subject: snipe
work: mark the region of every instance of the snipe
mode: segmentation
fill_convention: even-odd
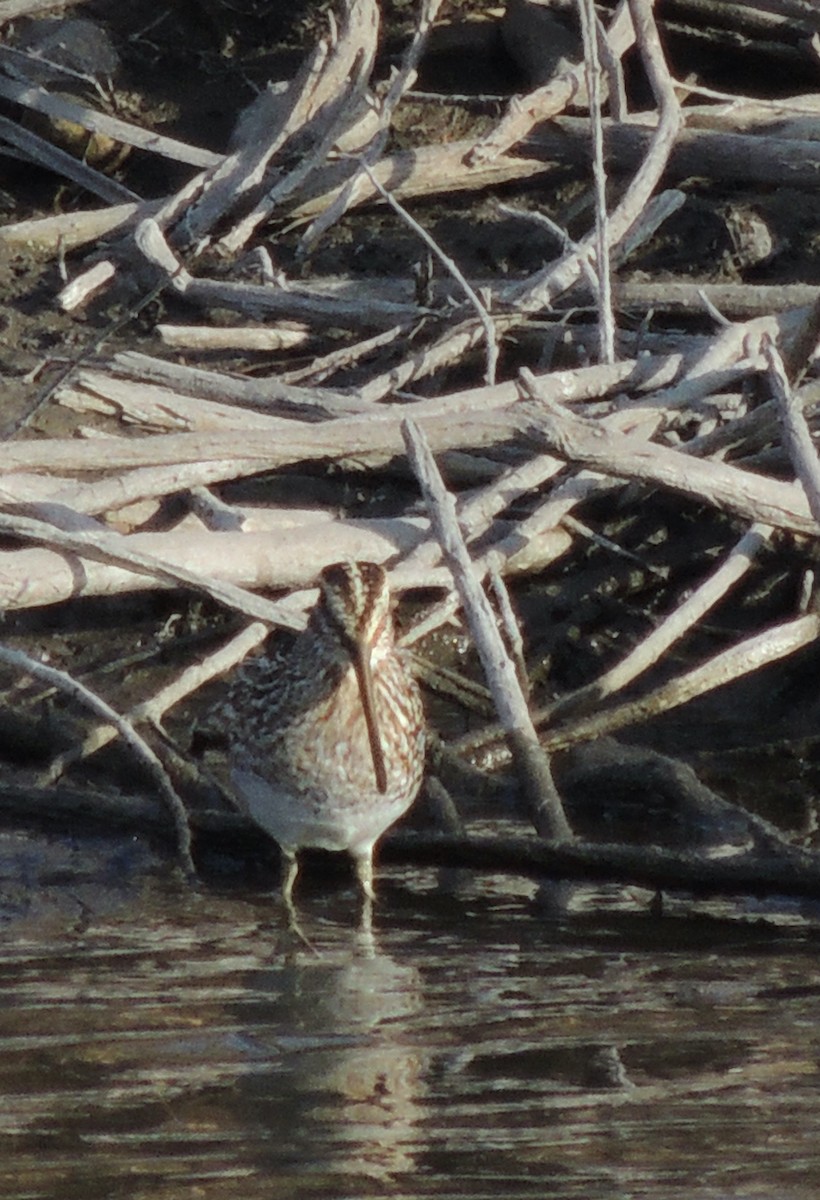
[[[282,892],[288,907],[298,870],[297,853],[304,846],[351,853],[364,894],[372,899],[372,854],[376,841],[409,807],[420,788],[424,759],[424,726],[419,690],[395,645],[389,588],[384,570],[372,562],[329,565],[320,576],[320,598],[287,658],[277,663],[260,656],[245,667],[231,695],[230,725],[232,780],[239,806],[278,842],[286,863]]]

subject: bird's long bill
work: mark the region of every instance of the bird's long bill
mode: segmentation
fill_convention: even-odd
[[[370,647],[366,641],[361,640],[356,643],[354,663],[366,724],[378,790],[381,794],[387,792],[387,772],[383,748],[375,706],[375,691],[370,662]]]

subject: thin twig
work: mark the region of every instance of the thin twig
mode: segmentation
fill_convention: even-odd
[[[162,796],[173,822],[176,835],[178,852],[182,865],[191,876],[195,875],[196,871],[191,854],[191,833],[187,812],[157,755],[139,735],[128,720],[124,718],[101,698],[65,672],[41,663],[23,652],[0,645],[0,659],[10,666],[44,681],[82,703],[99,717],[114,727],[149,773]]]
[[[495,376],[498,357],[498,346],[494,323],[484,304],[453,260],[445,253],[431,236],[377,179],[367,163],[362,159],[361,164],[374,187],[401,218],[417,235],[438,259],[449,273],[458,281],[469,301],[475,310],[484,331],[486,343],[486,361],[485,380],[491,387],[495,382]]]
[[[754,525],[740,540],[720,566],[655,629],[623,659],[593,682],[547,706],[536,715],[536,721],[554,723],[575,713],[587,710],[593,702],[598,705],[615,692],[622,689],[650,668],[727,594],[729,590],[748,574],[754,562],[771,539],[771,530],[762,525]]]
[[[529,681],[526,667],[523,642],[519,624],[514,613],[507,586],[496,563],[492,563],[488,574],[489,582],[496,601],[509,652],[515,666],[517,678],[525,696],[529,695]]]
[[[659,715],[792,654],[815,641],[820,633],[820,617],[816,614],[808,614],[763,631],[725,650],[691,671],[677,677],[640,698],[567,724],[545,734],[546,745],[553,751],[583,741],[589,741]]]
[[[609,245],[609,227],[606,204],[606,170],[604,161],[603,130],[601,114],[601,69],[598,52],[598,41],[595,10],[593,0],[577,0],[580,13],[584,46],[585,72],[593,137],[593,172],[595,196],[595,258],[599,328],[599,357],[601,362],[612,363],[615,359],[615,324],[612,306],[612,292]]]
[[[547,729],[542,736],[543,743],[551,753],[602,737],[660,715],[793,654],[816,641],[820,630],[820,617],[813,612],[765,630],[739,642],[688,672],[678,676],[637,699],[575,719],[569,719],[561,726]],[[458,754],[472,752],[496,739],[501,731],[496,729],[461,738],[450,747]],[[497,755],[494,764],[499,766],[505,756]],[[551,706],[545,710],[551,719],[553,711]]]
[[[163,717],[171,708],[215,678],[232,669],[263,641],[269,632],[268,627],[260,622],[254,622],[201,662],[193,664],[158,691],[131,709],[125,718],[132,726],[144,721],[159,726]],[[39,781],[41,786],[55,783],[73,763],[89,757],[109,743],[119,731],[117,725],[106,721],[94,727],[86,736],[80,746],[71,749],[53,759],[47,771]]]
[[[154,287],[148,292],[127,308],[126,312],[108,325],[85,346],[76,357],[71,358],[51,381],[37,393],[33,401],[22,414],[0,430],[0,440],[8,441],[31,423],[51,399],[60,386],[64,385],[81,365],[95,355],[106,341],[113,337],[144,310],[163,291],[164,283]]]

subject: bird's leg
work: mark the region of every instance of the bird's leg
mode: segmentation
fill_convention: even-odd
[[[299,871],[298,859],[295,852],[282,849],[282,856],[283,876],[281,894],[287,918],[287,926],[291,933],[295,934],[306,947],[315,952],[315,948],[302,930],[293,898],[293,887]]]
[[[372,846],[362,853],[355,856],[355,870],[362,891],[366,899],[372,902],[375,898],[375,893],[373,887],[373,863],[372,858],[373,854]]]
[[[355,857],[356,872],[363,895],[360,925],[360,933],[371,954],[374,948],[372,922],[373,916],[373,903],[375,899],[375,894],[373,886],[373,872],[372,847],[366,852]]]
[[[284,903],[290,912],[294,909],[292,895],[294,884],[298,874],[299,867],[295,852],[282,849],[282,869],[283,873],[281,890]]]
[[[363,901],[358,934],[359,950],[367,957],[375,957],[376,947],[373,931],[373,900],[366,895]]]

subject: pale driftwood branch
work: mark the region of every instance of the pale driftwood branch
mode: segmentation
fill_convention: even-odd
[[[320,425],[281,421],[275,435],[258,430],[252,440],[238,431],[226,430],[220,434],[167,434],[134,439],[108,439],[104,458],[108,469],[165,467],[193,473],[188,482],[206,483],[220,478],[218,463],[228,463],[236,455],[238,476],[294,462],[325,458],[333,460],[353,459],[375,465],[403,452],[396,413],[382,408],[367,417],[353,416]],[[414,404],[409,412],[422,422],[436,451],[489,447],[517,435],[523,426],[511,407],[516,401],[516,384],[506,383],[492,388],[476,389]],[[530,414],[536,426],[542,405],[546,413],[551,399],[566,396],[579,399],[602,394],[620,386],[632,389],[667,383],[681,367],[681,357],[674,356],[641,364],[623,363],[607,368],[588,368],[541,377],[534,386],[539,408]],[[49,440],[8,443],[3,454],[6,471],[46,470],[50,472],[97,471],[100,464],[99,448],[85,441]],[[755,476],[753,489],[789,508],[791,495],[787,485]],[[794,510],[796,524],[781,512],[775,521],[761,514],[765,522],[806,530],[800,500]],[[601,469],[612,469],[612,461],[593,457],[591,464]],[[751,520],[759,519],[747,503],[737,510]],[[740,472],[737,480],[752,485],[747,473]],[[597,433],[591,450],[601,450]]]
[[[665,313],[689,313],[703,310],[703,293],[716,308],[733,319],[743,319],[767,316],[779,322],[795,323],[796,315],[785,310],[806,309],[817,301],[820,289],[810,284],[741,284],[735,283],[717,284],[710,282],[684,281],[642,282],[618,280],[616,291],[618,306],[623,309],[633,309],[639,312],[650,309]]]
[[[761,352],[762,339],[766,336],[774,336],[784,324],[774,317],[760,317],[741,325],[725,324],[703,350],[695,353],[688,359],[679,379],[671,386],[655,394],[651,400],[652,404],[668,413],[674,408],[690,406],[737,383],[742,378],[763,368],[766,364]],[[627,401],[624,407],[630,408],[643,407],[643,401]]]
[[[113,726],[151,777],[166,805],[176,833],[177,847],[181,863],[190,875],[196,874],[191,854],[191,833],[185,806],[177,794],[160,761],[154,752],[136,732],[131,724],[88,688],[63,671],[44,665],[23,652],[0,645],[0,660],[15,669],[40,679],[83,704],[103,720]]]
[[[808,614],[780,624],[743,640],[690,671],[678,676],[641,697],[585,716],[571,717],[561,726],[552,727],[553,705],[544,708],[544,716],[548,726],[541,736],[547,751],[554,752],[610,734],[662,714],[793,654],[816,641],[820,632],[820,617],[816,614]],[[501,729],[495,727],[465,736],[450,744],[456,754],[468,754],[501,738]],[[496,765],[500,765],[509,755],[498,752],[495,756]]]
[[[401,638],[401,645],[411,647],[429,634],[448,624],[456,624],[455,617],[459,607],[459,600],[455,590],[450,590],[440,601],[433,605],[419,618],[411,626]],[[401,576],[402,568],[398,568],[397,574]]]
[[[530,516],[520,522],[504,537],[495,543],[489,552],[490,560],[503,562],[505,573],[521,575],[544,569],[569,551],[574,543],[572,534],[564,522],[565,517],[581,502],[611,488],[611,482],[589,472],[580,472],[565,483],[555,488]]]
[[[98,291],[105,287],[112,279],[115,273],[115,268],[112,262],[101,261],[75,279],[68,283],[58,294],[58,302],[65,312],[70,312],[80,307]]]
[[[327,42],[323,39],[316,46],[300,72],[288,86],[284,94],[270,87],[260,94],[242,117],[237,134],[237,147],[217,166],[203,173],[166,201],[156,218],[164,228],[184,215],[184,238],[193,243],[203,238],[224,213],[252,188],[260,185],[269,161],[287,140],[290,121],[305,95],[310,93],[325,64],[329,50]]]
[[[659,40],[649,0],[628,0],[630,14],[643,64],[649,78],[658,107],[658,123],[646,155],[621,200],[609,217],[610,244],[615,247],[624,239],[643,210],[661,178],[681,125],[681,113]],[[543,307],[580,278],[580,260],[592,252],[592,234],[582,240],[580,253],[569,254],[524,284],[510,287],[507,293],[508,301],[530,311]]]
[[[736,133],[773,133],[779,137],[817,140],[820,135],[820,95],[812,93],[773,99],[735,95],[688,83],[689,95],[705,96],[722,103],[688,104],[686,110],[687,127],[713,129]]]
[[[504,183],[529,180],[549,174],[552,168],[541,159],[520,155],[505,157],[469,172],[464,170],[463,156],[473,145],[472,140],[399,152],[386,156],[377,163],[374,172],[377,178],[401,200],[462,191],[478,191]],[[62,250],[78,249],[113,232],[125,233],[147,216],[167,222],[177,217],[202,186],[201,176],[173,199],[173,203],[152,200],[139,203],[115,204],[105,209],[75,212],[11,223],[0,229],[0,245],[11,248],[34,247],[42,254],[55,254]],[[316,173],[316,185],[310,189],[310,198],[298,202],[288,212],[295,220],[307,220],[324,210],[338,192],[336,168]],[[379,199],[371,187],[360,199],[359,204]]]
[[[40,520],[0,514],[0,530],[44,543],[44,548],[0,552],[0,599],[7,610],[47,605],[81,596],[126,594],[152,587],[192,587],[247,615],[291,629],[303,625],[302,607],[285,600],[269,602],[244,589],[249,587],[281,590],[311,583],[327,563],[344,558],[384,562],[411,549],[428,532],[422,518],[338,520],[328,513],[281,510],[277,513],[260,510],[247,516],[241,532],[212,532],[186,524],[167,533],[136,533],[125,537],[105,531],[66,531]],[[406,577],[403,587],[435,584],[442,577],[432,570],[419,570]]]
[[[59,94],[55,95],[41,87],[18,82],[0,73],[0,96],[55,119],[71,122],[93,133],[100,133],[118,142],[183,163],[199,167],[212,167],[222,161],[222,156],[202,148],[191,145],[152,131],[147,131],[131,123],[91,108]]]
[[[523,140],[535,125],[553,118],[582,90],[584,79],[584,63],[580,64],[524,97],[514,99],[503,119],[490,134],[476,143],[465,157],[466,164],[473,169],[497,159],[515,145]],[[606,35],[614,55],[620,56],[628,50],[634,41],[634,34],[626,0],[622,0]]]
[[[381,409],[377,415],[345,418],[319,425],[293,421],[289,435],[257,431],[252,439],[240,431],[201,434],[175,433],[132,438],[110,438],[105,441],[105,464],[108,469],[166,466],[171,467],[228,460],[233,456],[249,465],[247,475],[297,462],[325,459],[379,465],[404,452],[397,413]],[[445,413],[419,417],[435,451],[491,447],[516,434],[520,421],[512,412],[476,412],[466,408],[449,417]],[[27,470],[97,472],[100,468],[100,445],[91,442],[68,438],[6,443],[2,462],[6,471]],[[514,403],[514,395],[510,395],[506,405]]]
[[[648,152],[621,200],[610,217],[610,236],[613,249],[625,238],[645,207],[660,179],[681,125],[680,110],[663,56],[648,0],[629,0],[633,24],[637,31],[644,64],[659,105],[659,122]],[[576,249],[522,283],[506,286],[500,297],[514,315],[496,321],[500,332],[520,322],[522,315],[547,307],[582,279],[594,250],[594,238],[588,234]],[[410,357],[377,382],[378,386],[387,390],[403,388],[412,380],[427,375],[459,359],[477,344],[483,333],[483,325],[474,321],[463,321],[439,337],[434,344]],[[371,388],[377,387],[376,381],[371,381]]]
[[[606,28],[593,9],[598,53],[606,80],[608,90],[609,106],[613,120],[618,121],[625,119],[628,109],[622,57],[625,51],[617,45],[619,8],[616,13],[610,28]],[[622,3],[621,8],[627,7]]]
[[[740,642],[691,671],[679,676],[638,699],[568,723],[544,734],[545,746],[551,751],[608,734],[659,715],[790,655],[814,642],[820,633],[820,616],[809,614],[775,626]]]
[[[365,281],[316,276],[311,281],[246,284],[222,280],[186,280],[185,286],[190,290],[194,283],[203,284],[202,296],[215,304],[222,298],[224,306],[262,315],[268,309],[274,315],[285,316],[289,302],[296,317],[304,306],[307,317],[326,324],[333,315],[333,304],[341,317],[351,313],[356,300],[367,300],[363,307],[388,313],[390,304],[396,314],[418,318],[419,311],[410,277],[382,277]],[[766,316],[791,335],[820,295],[820,289],[810,284],[779,285],[669,281],[661,283],[619,280],[615,291],[619,308],[640,313],[650,309],[666,313],[703,312],[705,300],[732,319]],[[617,266],[679,206],[683,195],[674,191],[652,198],[623,243],[613,251],[612,262]],[[432,280],[432,300],[438,307],[460,302],[461,288],[449,277]],[[488,295],[494,308],[502,304],[505,286],[489,276],[467,280],[474,291]],[[577,309],[582,298],[575,289],[570,295],[555,298],[556,310]],[[525,219],[542,221],[542,215],[499,205],[499,211]],[[511,323],[508,315],[499,310],[498,318],[504,328]],[[166,263],[173,271],[180,267],[175,258]],[[0,228],[0,247],[7,230]],[[81,275],[70,286],[78,289]],[[685,335],[696,341],[699,335]],[[190,291],[189,299],[199,294]],[[229,283],[223,293],[218,289]]]
[[[30,16],[36,13],[52,11],[56,9],[65,10],[87,2],[87,0],[0,0],[0,24],[4,24],[21,16]]]
[[[42,544],[90,561],[101,561],[173,586],[184,586],[211,596],[228,607],[270,624],[299,629],[304,624],[303,615],[286,602],[268,602],[241,588],[164,561],[133,547],[129,541],[118,535],[93,531],[66,532],[44,522],[26,517],[0,514],[0,531],[10,536]],[[52,570],[56,570],[61,563],[67,567],[73,580],[69,595],[83,594],[83,573],[77,562],[56,554],[52,559]],[[13,589],[9,605],[14,607],[25,598],[31,577],[24,575]],[[49,603],[60,597],[55,596],[50,600],[37,599],[38,604]]]
[[[492,567],[502,568],[506,574],[527,573],[542,569],[567,552],[572,545],[572,531],[566,522],[569,513],[581,502],[612,487],[612,480],[583,470],[553,490],[531,515],[515,524],[508,534],[495,541],[483,558]],[[634,434],[639,426],[631,426],[632,414],[626,415],[617,411],[605,419],[604,428],[619,431],[625,423],[630,425],[630,432]],[[534,460],[545,480],[557,474],[560,468],[560,461],[545,455]],[[655,429],[656,420],[649,409],[650,418],[646,425],[648,433]]]
[[[798,385],[804,378],[806,373],[813,364],[820,350],[820,296],[808,311],[800,316],[794,328],[789,330],[788,336],[782,337],[781,344],[784,370],[793,387]]]
[[[72,482],[66,477],[53,475],[49,476],[20,471],[15,473],[0,475],[0,505],[5,507],[18,505],[54,502],[55,496],[60,489],[71,486]],[[76,505],[68,504],[73,509]]]
[[[80,370],[56,391],[56,397],[63,406],[80,412],[94,411],[119,416],[128,424],[139,424],[143,429],[177,431],[208,432],[222,429],[234,432],[245,431],[250,437],[261,431],[287,439],[294,423],[286,417],[270,415],[253,408],[221,403],[210,398],[205,400],[182,395],[170,389],[142,381],[125,380],[92,370]],[[294,397],[302,389],[281,388],[283,405],[289,392]]]
[[[776,403],[772,399],[749,412],[745,412],[724,425],[696,436],[686,443],[687,452],[700,456],[721,456],[728,448],[732,448],[741,464],[750,459],[764,447],[778,440],[779,426]],[[820,412],[820,387],[816,381],[808,381],[797,390],[796,401],[802,408],[812,428],[816,431]]]
[[[575,506],[594,495],[611,488],[611,481],[589,472],[581,472],[553,490],[531,515],[514,523],[510,530],[492,543],[481,558],[490,570],[503,569],[505,574],[527,573],[541,569],[565,553],[573,542],[567,527],[561,525]],[[513,468],[482,490],[465,498],[459,509],[459,525],[470,540],[476,540],[486,533],[492,517],[524,492],[541,486],[564,469],[561,461],[550,455],[537,455],[520,467]],[[616,412],[608,421],[616,430],[624,419]],[[421,546],[407,561],[411,564],[425,547]]]
[[[412,41],[404,55],[402,64],[392,80],[388,90],[377,106],[377,127],[369,145],[359,151],[359,164],[352,175],[337,194],[333,202],[311,224],[302,237],[299,249],[303,255],[310,252],[326,232],[356,203],[367,173],[364,167],[372,167],[383,152],[389,133],[392,116],[403,95],[415,82],[417,66],[430,28],[437,14],[441,0],[424,0]]]
[[[275,316],[320,325],[363,327],[415,323],[420,315],[416,303],[398,303],[383,299],[372,290],[351,287],[326,294],[313,288],[304,289],[287,284],[257,284],[193,277],[181,263],[167,240],[157,219],[149,217],[138,225],[134,235],[135,243],[145,258],[165,275],[170,286],[187,300],[205,307],[231,308],[256,318]]]
[[[481,537],[489,527],[492,520],[497,514],[524,495],[537,489],[556,475],[564,465],[552,455],[537,455],[519,466],[509,468],[490,484],[460,498],[458,506],[459,525],[469,542]]]
[[[218,243],[225,252],[232,253],[244,246],[256,228],[279,206],[300,190],[305,181],[323,164],[331,150],[357,122],[359,106],[363,99],[375,58],[380,13],[375,0],[349,0],[339,37],[323,69],[305,90],[285,127],[284,145],[292,135],[298,136],[300,153],[298,160],[258,201],[252,210]],[[305,138],[310,137],[309,150],[305,149]]]
[[[30,503],[47,503],[90,515],[117,513],[141,501],[150,501],[194,488],[252,474],[258,470],[258,462],[231,458],[227,459],[140,468],[90,482],[53,475],[34,475],[22,472],[0,476],[0,503],[7,507]]]
[[[242,510],[225,502],[206,487],[198,486],[191,489],[189,495],[191,511],[208,531],[231,532],[248,528],[248,518]]]
[[[125,474],[88,483],[57,478],[52,487],[40,482],[34,491],[16,488],[14,473],[3,477],[7,502],[48,498],[90,514],[120,508],[144,497],[159,496],[193,486],[249,475],[264,468],[305,459],[352,457],[375,464],[401,452],[396,419],[386,412],[366,419],[350,418],[322,426],[283,422],[274,441],[255,435],[252,443],[240,432],[226,432],[214,441],[214,435],[167,435],[106,441],[106,465],[110,472],[126,468]],[[422,420],[437,450],[489,446],[517,433],[519,423],[515,413],[503,414],[516,401],[517,387],[511,382],[488,388],[471,389],[407,406],[401,411]],[[538,394],[541,399],[564,398],[576,401],[602,396],[619,387],[632,392],[670,383],[682,366],[680,355],[603,367],[586,368],[539,377]],[[7,445],[5,456],[7,471],[98,471],[100,463],[98,447],[84,442],[45,440]],[[219,373],[195,371],[190,374],[190,388],[212,394],[235,391],[231,398],[243,403],[264,402],[266,385],[262,381],[234,380]],[[152,360],[131,355],[122,357],[122,367],[138,377],[151,369]],[[298,391],[299,400],[325,395],[334,398],[325,391]],[[182,370],[181,382],[191,369],[171,367],[172,371]],[[297,399],[297,393],[284,392],[291,399]]]
[[[684,129],[668,159],[667,172],[670,182],[686,179],[696,172],[725,183],[810,188],[814,178],[820,147],[815,139],[740,133],[727,133],[704,129]],[[579,163],[588,160],[589,123],[587,118],[561,116],[530,134],[519,151],[531,159],[542,155],[544,161]],[[654,118],[649,114],[633,114],[627,123],[605,122],[605,142],[610,170],[631,171],[643,158],[652,139]]]
[[[317,139],[310,152],[299,160],[298,165],[279,178],[254,206],[251,212],[244,217],[224,236],[217,243],[219,250],[227,254],[234,254],[244,248],[260,225],[274,214],[278,207],[285,208],[293,196],[301,193],[305,184],[324,166],[330,153],[336,145],[345,141],[345,134],[350,128],[352,119],[354,128],[358,127],[356,111],[359,103],[365,98],[365,84],[366,76],[357,72],[359,78],[349,81],[347,89],[351,98],[337,105],[334,120]],[[295,131],[302,137],[305,129]]]
[[[284,119],[280,118],[271,135],[269,115],[264,111],[265,98],[260,96],[241,121],[236,136],[240,146],[186,216],[186,235],[195,241],[212,228],[218,216],[232,209],[240,196],[257,193],[265,186],[265,174],[275,155],[284,149],[295,135],[300,138],[300,155],[294,166],[276,180],[256,202],[251,210],[219,244],[230,253],[240,248],[276,205],[289,198],[324,159],[334,143],[354,119],[373,63],[380,14],[374,0],[350,0],[339,36],[331,46],[322,43],[284,95]]]
[[[493,564],[487,572],[487,576],[496,604],[508,651],[515,667],[516,675],[525,698],[529,696],[529,680],[527,672],[523,640],[507,587],[497,566]]]
[[[523,495],[536,489],[555,476],[564,467],[560,460],[548,455],[536,455],[533,459],[505,471],[491,483],[459,498],[458,507],[459,527],[466,541],[476,542],[489,532],[494,516]],[[534,516],[514,524],[509,533],[501,535],[481,556],[476,565],[479,572],[515,569],[527,553],[550,562],[568,548],[570,540],[563,531],[555,527],[560,518],[556,517],[547,530],[539,518],[541,507]],[[421,572],[432,571],[441,560],[440,544],[433,537],[423,540],[411,551],[397,568],[397,573],[409,588],[411,581]],[[432,617],[425,625],[434,628],[448,618],[451,609],[446,596],[437,606],[441,620]],[[414,626],[414,641],[421,635]],[[538,542],[537,549],[532,546],[533,540]],[[405,406],[405,413],[413,406]]]
[[[804,490],[809,508],[816,522],[820,525],[820,462],[801,406],[791,388],[780,353],[772,340],[768,337],[763,344],[763,353],[768,365],[767,377],[779,412],[785,446],[793,465],[796,475]]]
[[[314,384],[318,384],[337,370],[352,367],[364,357],[397,341],[405,331],[401,325],[397,325],[384,331],[350,345],[317,357],[303,366],[284,371],[279,376],[280,382],[294,384],[309,380]]]
[[[463,160],[474,144],[470,139],[450,143],[422,146],[384,156],[373,168],[373,175],[399,200],[421,199],[445,193],[472,192],[514,181],[532,180],[549,174],[552,169],[542,158],[533,158],[525,153],[502,157],[467,171]],[[343,185],[338,182],[339,171],[336,165],[317,173],[302,198],[292,208],[289,215],[296,220],[309,220],[326,209],[335,199]],[[375,190],[362,181],[357,198],[359,206],[377,197]]]
[[[578,418],[552,402],[535,418],[530,433],[537,445],[548,447],[569,461],[583,464],[611,475],[660,485],[737,514],[745,519],[813,535],[817,534],[817,525],[809,511],[803,491],[799,486],[763,477],[727,464],[697,459],[675,450],[604,429],[597,423]],[[538,396],[537,388],[532,387],[528,371],[522,372],[522,383],[528,394]]]
[[[790,38],[789,35],[798,34],[802,37],[811,37],[818,29],[818,13],[812,0],[750,0],[741,6],[733,0],[716,0],[708,6],[709,15],[718,17],[722,25],[748,37],[761,36],[774,39]],[[683,0],[682,13],[703,11],[698,0]]]
[[[568,552],[572,545],[572,536],[565,527],[555,525],[554,505],[547,500],[531,517],[494,531],[494,539],[488,549],[474,560],[476,574],[482,578],[494,572],[504,575],[530,573],[543,569]],[[419,586],[426,580],[428,586],[440,582],[442,569],[438,566],[441,557],[439,543],[426,539],[395,568],[395,580],[398,590]],[[415,642],[422,636],[448,622],[457,608],[452,594],[448,594],[412,629],[409,641]],[[472,540],[478,538],[485,523],[481,513],[472,514],[466,509],[466,522],[459,518],[459,525]],[[610,485],[596,479],[593,485],[584,491],[572,491],[573,498],[565,502],[565,509],[579,502],[579,498]],[[545,511],[550,512],[547,518],[542,517]]]
[[[117,203],[103,209],[85,210],[29,219],[8,224],[0,229],[0,246],[9,250],[28,248],[45,257],[78,248],[115,232],[125,232],[141,219],[154,214],[159,209],[159,201],[149,201],[141,203]]]
[[[490,606],[477,578],[459,530],[452,497],[446,492],[429,448],[419,427],[409,420],[402,424],[408,457],[422,489],[432,525],[440,542],[444,556],[454,576],[500,719],[509,739],[519,767],[535,827],[543,836],[560,841],[571,839],[572,834],[553,782],[548,760],[542,752],[512,663],[505,651]]]
[[[620,266],[655,234],[662,224],[685,204],[687,199],[685,192],[678,189],[668,189],[658,195],[651,197],[644,209],[616,249],[610,253],[610,260],[614,268]],[[619,300],[621,294],[619,285],[618,296]]]
[[[461,323],[457,329],[441,337],[432,345],[418,350],[396,366],[373,378],[362,386],[361,393],[366,400],[375,402],[403,389],[412,381],[426,377],[456,361],[479,343],[484,336],[484,329],[480,322],[472,320]],[[496,330],[502,334],[517,321],[502,314],[496,320]],[[495,387],[505,389],[509,385],[502,384]]]
[[[765,316],[790,330],[800,322],[800,315],[785,310],[805,310],[817,301],[820,288],[810,284],[789,284],[779,285],[685,281],[644,282],[619,279],[615,290],[618,307],[641,313],[650,309],[665,313],[704,312],[704,296],[718,311],[735,320]],[[194,282],[205,284],[203,295],[211,294],[215,305],[222,294],[226,306],[263,314],[269,308],[273,315],[288,316],[282,310],[286,296],[291,298],[295,318],[303,305],[309,318],[315,305],[317,321],[326,318],[324,306],[335,303],[344,314],[344,304],[366,297],[368,307],[395,305],[395,311],[419,317],[411,279],[404,277],[357,280],[315,277],[310,281],[258,284],[239,284],[234,281],[200,279]],[[651,199],[622,243],[613,249],[612,262],[618,265],[658,227],[658,222],[680,205],[681,193],[672,191]],[[459,287],[447,277],[432,281],[433,301],[440,306],[460,301]],[[494,307],[502,306],[506,284],[500,286],[496,278],[468,279],[473,290],[490,296]],[[577,309],[580,298],[578,288],[566,296],[555,297],[554,309]],[[523,218],[540,219],[540,214],[510,212]],[[498,320],[509,325],[509,315],[499,309]],[[7,230],[0,228],[0,247]],[[221,294],[218,288],[228,283],[232,285]],[[179,267],[175,258],[170,266]]]
[[[417,304],[390,302],[360,288],[358,296],[324,295],[315,291],[292,286],[286,288],[188,276],[179,290],[189,302],[205,308],[228,308],[255,318],[274,317],[303,322],[321,328],[347,327],[355,330],[389,328],[398,324],[409,327],[417,322],[420,314]]]
[[[23,128],[7,118],[0,116],[0,143],[4,143],[18,151],[26,160],[34,162],[71,180],[108,203],[140,200],[131,190],[79,160],[67,152],[53,145],[31,131]]]
[[[668,425],[673,424],[673,409],[699,408],[733,415],[727,424],[712,433],[705,429],[687,442],[687,453],[703,456],[715,453],[729,445],[742,445],[754,438],[769,437],[774,433],[773,408],[768,402],[747,415],[739,415],[731,409],[741,398],[726,394],[726,389],[736,387],[741,380],[765,370],[767,365],[762,349],[765,340],[776,337],[790,360],[796,355],[802,361],[812,356],[813,346],[801,354],[802,332],[815,309],[814,306],[770,317],[755,318],[743,325],[728,325],[697,349],[685,354],[683,366],[676,381],[646,400],[628,397],[620,406],[633,411],[648,408],[665,412]],[[804,395],[807,405],[814,406]]]
[[[626,686],[660,661],[661,657],[718,603],[747,574],[760,552],[770,541],[771,531],[764,526],[754,526],[740,539],[717,569],[624,658],[591,683],[549,704],[535,715],[537,722],[554,724],[598,705]]]
[[[266,377],[250,378],[186,364],[172,362],[135,351],[125,351],[116,355],[106,367],[106,374],[122,377],[140,383],[158,383],[184,395],[265,411],[279,407],[289,412],[314,418],[347,416],[370,410],[370,406],[360,401],[354,391],[324,387],[299,387],[278,374]]]
[[[656,356],[547,373],[538,377],[547,394],[566,402],[586,400],[604,396],[619,389],[628,392],[670,386],[675,380],[685,363],[681,354]],[[373,378],[360,389],[361,397],[370,402],[377,401],[400,389],[411,377],[418,377],[435,369],[450,357],[453,343],[441,343],[431,351],[422,351],[401,365]],[[475,407],[500,407],[515,400],[515,383],[507,382],[489,388],[471,389],[467,392],[451,394],[447,397],[448,406],[461,410],[467,397],[475,397]],[[464,330],[464,347],[472,342],[472,326]],[[498,329],[503,330],[509,322],[502,314],[497,320]]]
[[[205,353],[227,350],[231,351],[270,352],[285,349],[291,349],[305,343],[309,336],[307,329],[268,326],[262,327],[223,327],[161,324],[156,325],[156,330],[164,345],[173,348]]]

